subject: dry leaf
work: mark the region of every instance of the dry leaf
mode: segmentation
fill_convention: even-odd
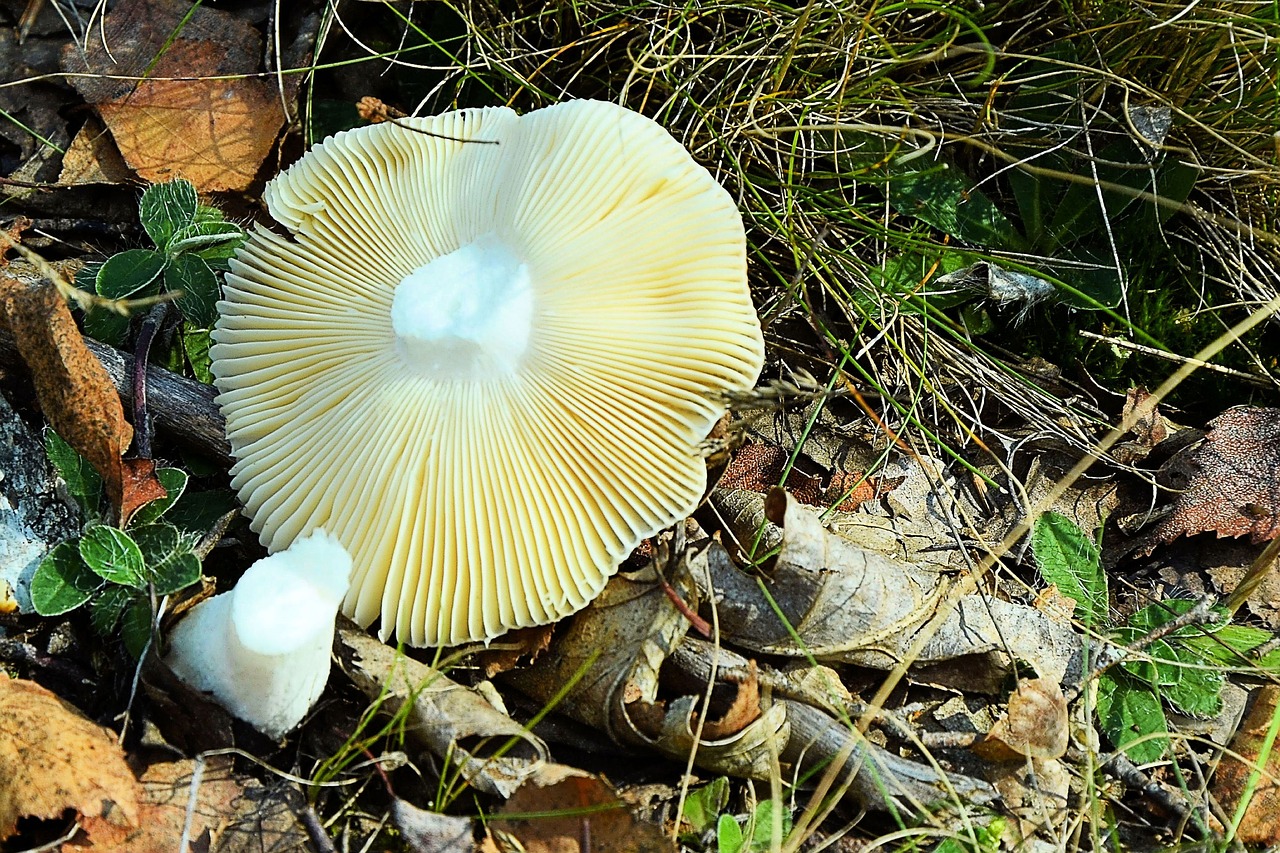
[[[1065,754],[1069,739],[1067,705],[1060,686],[1045,679],[1021,679],[1010,697],[1006,714],[998,720],[982,742],[973,748],[982,757],[995,761],[1019,761],[1027,759],[1056,759]]]
[[[1260,755],[1280,699],[1280,687],[1265,684],[1257,690],[1246,716],[1230,745],[1230,751],[1224,754],[1214,775],[1211,787],[1213,796],[1220,802],[1227,815],[1234,813],[1245,790],[1250,777],[1258,767]],[[1239,827],[1237,839],[1246,844],[1274,844],[1280,841],[1280,750],[1272,749],[1270,753]],[[1234,757],[1233,753],[1240,756],[1243,761]]]
[[[13,833],[19,817],[56,818],[69,808],[88,818],[97,817],[113,825],[137,825],[139,814],[137,784],[112,733],[81,716],[77,710],[34,682],[10,679],[0,672],[0,841]]]
[[[126,464],[122,456],[132,440],[133,430],[124,417],[120,400],[106,371],[87,348],[64,300],[48,282],[30,285],[15,277],[0,274],[0,302],[23,359],[30,369],[41,408],[55,431],[86,459],[102,477],[110,502],[124,513],[121,524],[143,503],[164,495],[164,489],[146,465]]]
[[[192,818],[190,831],[191,849],[229,853],[258,853],[263,850],[308,850],[306,835],[295,816],[302,807],[301,796],[288,782],[267,787],[252,778],[237,776],[228,757],[218,757],[204,762],[197,784],[193,785],[197,762],[189,760],[153,764],[140,777],[143,799],[140,809],[141,818],[136,829],[125,830],[98,819],[81,822],[96,853],[169,853],[180,850],[189,807]]]
[[[1139,553],[1144,554],[1179,537],[1213,531],[1219,538],[1248,536],[1255,545],[1273,539],[1280,533],[1280,409],[1238,407],[1228,410],[1210,423],[1211,429],[1200,444],[1176,456],[1166,467],[1187,472],[1187,482],[1173,484],[1183,489],[1170,513],[1147,537]]]
[[[489,821],[490,828],[513,835],[528,853],[579,853],[584,850],[600,853],[656,853],[676,850],[659,825],[639,822],[609,784],[595,775],[561,765],[548,765],[535,777],[523,785],[507,803],[500,814]]]
[[[147,77],[140,82],[99,77],[76,77],[71,81],[89,103],[96,105],[126,162],[143,178],[156,183],[183,176],[203,192],[245,189],[252,183],[284,122],[283,107],[274,80],[237,76],[259,72],[263,38],[253,27],[228,12],[171,0],[124,0],[113,7],[82,51],[72,44],[63,55],[63,70],[118,77]]]
[[[716,740],[737,734],[761,716],[759,672],[755,661],[749,661],[747,676],[735,682],[737,690],[730,706],[719,719],[706,721],[703,726],[702,734],[705,739]]]
[[[863,503],[892,490],[903,482],[902,478],[881,479],[856,472],[836,471],[825,481],[821,474],[808,474],[791,465],[791,453],[778,446],[750,442],[739,449],[719,480],[718,487],[725,490],[747,490],[765,493],[778,484],[785,472],[787,476],[785,487],[800,503],[813,506],[829,506],[835,503],[834,509],[843,512],[851,512]]]
[[[128,182],[132,177],[127,165],[104,125],[96,118],[90,117],[81,128],[65,152],[58,181],[59,185],[78,185],[99,183],[110,184],[120,184]]]
[[[813,658],[886,669],[905,658],[918,632],[933,616],[948,592],[948,574],[928,565],[894,560],[864,548],[825,529],[818,517],[781,490],[774,490],[767,502],[768,517],[783,528],[781,550],[769,575],[769,594],[788,621],[784,624],[754,578],[739,571],[721,548],[709,552],[710,583],[718,599],[721,631],[726,640],[760,654]],[[1032,608],[976,594],[963,597],[915,659],[921,665],[963,657],[985,655],[987,667],[966,667],[961,675],[974,675],[975,668],[989,671],[988,683],[996,684],[1016,658],[1029,662],[1039,675],[1060,682],[1080,666],[1080,640],[1069,625],[1053,621]]]

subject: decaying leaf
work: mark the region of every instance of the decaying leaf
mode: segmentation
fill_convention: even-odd
[[[285,120],[281,97],[272,80],[249,76],[261,70],[262,37],[253,27],[229,12],[170,0],[125,0],[114,5],[92,38],[68,47],[63,56],[64,71],[90,74],[71,79],[83,97],[97,108],[126,162],[144,179],[158,183],[183,176],[203,192],[246,189],[254,179]]]
[[[1280,409],[1238,407],[1229,410],[1210,422],[1211,428],[1201,443],[1175,456],[1166,466],[1169,471],[1185,471],[1186,483],[1172,483],[1182,489],[1173,509],[1147,537],[1139,553],[1148,554],[1156,547],[1180,537],[1211,531],[1219,537],[1249,537],[1254,544],[1271,540],[1280,534]]]
[[[559,632],[550,652],[531,667],[508,674],[508,679],[538,702],[546,702],[573,683],[556,708],[624,745],[647,748],[682,761],[692,754],[698,767],[718,774],[766,780],[780,772],[787,778],[820,771],[837,759],[847,793],[870,808],[912,810],[917,804],[940,801],[950,789],[977,803],[991,798],[986,784],[962,776],[941,777],[931,768],[908,762],[866,742],[862,736],[818,707],[784,698],[760,706],[760,716],[720,739],[697,738],[698,721],[711,655],[679,656],[677,652],[685,641],[705,651],[706,645],[685,636],[690,624],[658,583],[652,566],[637,573],[617,575],[598,598]],[[686,602],[697,605],[698,596],[692,577],[706,574],[709,542],[691,546],[665,575],[671,585]],[[728,685],[751,670],[748,662],[725,651],[721,684]],[[761,667],[758,677],[761,684],[786,684],[788,678]],[[659,700],[659,676],[664,684],[681,685],[675,698]],[[665,665],[670,661],[677,666],[688,662],[697,672],[670,672]],[[815,687],[805,679],[796,678],[797,693]],[[655,559],[667,564],[661,552]]]
[[[96,818],[82,823],[96,853],[154,853],[181,850],[188,813],[193,818],[189,831],[190,849],[222,853],[257,853],[264,850],[307,850],[306,835],[295,816],[303,804],[301,795],[289,782],[266,786],[254,779],[236,774],[229,758],[221,756],[205,761],[197,774],[197,762],[189,760],[152,764],[141,775],[142,799],[137,828],[123,829]]]
[[[548,765],[521,787],[503,808],[500,814],[488,822],[491,829],[514,836],[527,853],[577,853],[586,849],[598,853],[662,853],[676,849],[658,824],[638,821],[608,783],[594,775],[562,765]]]
[[[102,477],[110,501],[121,510],[122,526],[137,507],[166,493],[146,464],[127,463],[121,458],[134,436],[114,387],[104,368],[87,348],[65,302],[52,285],[46,282],[31,284],[10,275],[0,274],[0,304],[25,363],[29,366],[41,408],[56,432],[85,458]]]
[[[1256,787],[1246,808],[1236,838],[1243,843],[1270,845],[1280,841],[1280,750],[1271,749],[1264,764],[1260,763],[1274,715],[1280,711],[1280,686],[1267,684],[1257,689],[1243,722],[1230,745],[1230,751],[1223,756],[1214,775],[1211,787],[1212,793],[1228,815],[1233,815],[1246,791],[1251,776],[1257,774]]]
[[[1065,754],[1069,741],[1067,706],[1062,690],[1057,683],[1044,679],[1021,679],[1010,697],[1006,714],[999,719],[983,741],[974,750],[989,760],[1019,761],[1027,759],[1056,759]]]
[[[721,628],[726,640],[760,654],[813,657],[877,668],[890,668],[905,657],[919,630],[933,617],[947,593],[949,577],[935,567],[897,561],[862,548],[826,530],[815,515],[778,489],[768,499],[767,514],[784,529],[780,552],[767,580],[768,598],[756,580],[739,571],[720,548],[709,553],[710,584],[718,600]],[[967,656],[986,655],[996,683],[1016,658],[1030,663],[1041,677],[1060,682],[1080,666],[1080,642],[1070,626],[1054,621],[1032,608],[979,595],[964,596],[916,659],[922,665]],[[789,625],[778,618],[773,602],[785,616]]]
[[[755,443],[748,443],[736,451],[731,462],[720,479],[719,488],[727,490],[744,490],[764,493],[780,483],[786,473],[786,489],[799,501],[807,505],[826,506],[834,504],[834,509],[848,513],[879,494],[890,491],[902,482],[902,478],[884,480],[857,472],[837,471],[828,475],[820,473],[806,473],[792,465],[791,454],[779,446]]]
[[[10,835],[21,817],[56,818],[70,808],[86,818],[97,817],[113,825],[137,826],[139,815],[137,783],[113,734],[80,715],[74,708],[34,682],[10,679],[0,672],[0,841]]]
[[[132,178],[129,169],[106,128],[98,119],[91,117],[85,123],[74,138],[63,156],[62,167],[58,180],[60,185],[77,185],[98,183],[111,184],[124,184]]]
[[[410,702],[405,730],[440,759],[451,761],[471,786],[486,794],[508,797],[549,757],[545,743],[494,707],[481,694],[455,682],[431,667],[406,657],[356,627],[340,627],[335,638],[335,653],[344,671],[371,701],[381,701],[384,713],[393,714]],[[517,739],[518,746],[507,749],[508,740]]]

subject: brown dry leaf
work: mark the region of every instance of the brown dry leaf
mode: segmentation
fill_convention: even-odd
[[[657,825],[639,822],[609,784],[597,776],[562,765],[548,765],[535,777],[523,785],[507,803],[498,817],[489,821],[490,829],[513,835],[528,853],[578,853],[584,849],[597,853],[655,853],[675,850],[674,844]]]
[[[1021,679],[1009,700],[1007,713],[997,721],[983,741],[974,747],[974,752],[991,761],[1020,761],[1026,759],[1056,759],[1064,755],[1069,741],[1067,705],[1059,684],[1044,679]]]
[[[522,659],[531,663],[549,648],[555,625],[553,624],[514,630],[503,636],[501,640],[478,652],[475,657],[476,662],[482,669],[486,678],[514,669]]]
[[[1111,454],[1115,458],[1126,464],[1130,464],[1146,458],[1154,447],[1164,441],[1169,435],[1168,425],[1157,407],[1153,407],[1151,411],[1136,421],[1131,431],[1135,438],[1116,445]],[[1143,385],[1128,389],[1122,415],[1123,420],[1129,418],[1138,407],[1147,403],[1152,398],[1149,392]]]
[[[416,853],[471,853],[477,847],[473,839],[474,823],[470,818],[440,814],[421,809],[397,797],[393,802],[390,810],[392,821],[408,848]]]
[[[137,826],[139,814],[137,783],[112,733],[82,716],[77,710],[34,682],[12,680],[0,672],[0,840],[12,834],[19,817],[56,818],[69,808],[88,818],[101,818],[105,824]]]
[[[91,842],[87,849],[101,853],[169,853],[180,849],[189,806],[194,795],[190,833],[191,849],[229,853],[247,853],[265,850],[307,850],[307,836],[295,817],[303,805],[299,793],[286,783],[267,787],[255,780],[236,776],[229,758],[220,757],[205,762],[198,785],[192,785],[197,762],[188,760],[150,765],[140,778],[142,792],[141,819],[136,829],[125,830],[98,819],[81,822]]]
[[[1212,794],[1221,804],[1227,815],[1235,812],[1251,775],[1258,766],[1259,757],[1280,699],[1280,686],[1266,685],[1258,689],[1243,722],[1230,744],[1230,751],[1224,755],[1214,775],[1211,787]],[[1237,839],[1246,844],[1274,844],[1280,840],[1280,750],[1271,750],[1239,827]],[[1242,756],[1243,762],[1231,754]]]
[[[724,490],[748,490],[756,492],[767,492],[779,482],[783,474],[787,473],[786,488],[800,503],[813,506],[827,506],[839,501],[833,508],[842,512],[851,512],[863,503],[892,490],[903,482],[903,478],[885,478],[871,477],[859,472],[835,471],[825,483],[822,475],[804,473],[796,467],[791,467],[791,454],[779,446],[755,443],[749,443],[738,449],[717,485]],[[812,464],[802,458],[797,464]]]
[[[1280,534],[1280,409],[1248,407],[1237,407],[1227,411],[1211,422],[1211,428],[1203,442],[1170,460],[1170,467],[1178,460],[1188,473],[1189,478],[1172,511],[1146,538],[1140,554],[1150,553],[1155,547],[1180,537],[1206,532],[1216,533],[1219,538],[1248,536],[1254,544],[1271,540]]]
[[[71,80],[85,100],[97,107],[127,164],[146,180],[158,182],[184,176],[202,192],[244,190],[252,183],[285,121],[281,98],[273,80],[233,76],[257,73],[261,69],[262,37],[253,27],[229,13],[174,0],[122,0],[105,16],[101,33],[86,41],[84,51],[70,45],[63,57],[64,71],[148,79],[139,82],[81,76]]]
[[[81,128],[65,152],[58,181],[59,185],[77,185],[101,183],[110,184],[120,184],[128,182],[132,176],[128,167],[104,125],[96,118],[90,117]]]
[[[48,282],[30,285],[12,276],[0,275],[0,307],[10,326],[23,359],[31,371],[41,409],[56,432],[100,473],[112,505],[131,512],[125,513],[121,523],[140,505],[165,493],[152,471],[124,461],[122,455],[132,440],[133,430],[125,419],[119,397],[105,369],[86,346],[64,300]]]

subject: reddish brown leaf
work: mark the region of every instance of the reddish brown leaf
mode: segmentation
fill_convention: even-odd
[[[674,850],[674,846],[657,825],[639,822],[605,781],[582,771],[560,765],[548,765],[538,777],[525,783],[511,798],[498,816],[488,822],[490,832],[513,835],[528,853],[576,853],[586,849],[598,853],[654,853]]]
[[[258,73],[263,39],[253,27],[227,12],[203,7],[191,10],[189,3],[172,0],[122,0],[107,13],[100,34],[86,41],[83,50],[73,44],[63,55],[63,70],[119,77],[146,77],[140,82],[99,77],[77,77],[72,81],[87,101],[97,106],[127,164],[145,179],[156,182],[184,176],[201,191],[243,190],[251,184],[285,120],[280,94],[271,80],[233,75]]]
[[[56,818],[69,808],[88,818],[99,818],[108,825],[138,825],[137,783],[112,733],[81,716],[78,711],[44,688],[31,682],[10,679],[0,672],[0,841],[12,834],[19,817]]]
[[[903,482],[903,477],[890,481],[860,473],[836,471],[825,486],[821,476],[806,474],[793,467],[787,474],[785,489],[801,503],[810,506],[827,506],[836,501],[841,501],[834,508],[846,512],[852,511],[866,501],[892,490]],[[719,482],[719,488],[766,492],[777,485],[786,469],[791,455],[781,447],[762,444],[747,444],[738,449]]]
[[[1213,531],[1220,537],[1249,537],[1254,544],[1274,539],[1280,532],[1280,409],[1239,407],[1227,411],[1210,423],[1212,428],[1201,443],[1170,461],[1170,466],[1180,463],[1190,476],[1172,511],[1147,537],[1141,553],[1148,553],[1158,545],[1167,543],[1181,536]]]
[[[122,459],[122,470],[121,501],[119,505],[119,522],[121,527],[125,526],[139,508],[152,501],[166,497],[167,493],[155,474],[155,465],[152,459]]]

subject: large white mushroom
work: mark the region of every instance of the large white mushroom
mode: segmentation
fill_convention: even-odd
[[[415,645],[452,645],[558,619],[586,605],[637,543],[693,511],[707,479],[698,447],[725,409],[723,394],[752,387],[763,364],[762,336],[747,287],[744,228],[733,200],[662,127],[637,113],[604,102],[572,101],[520,116],[506,108],[466,110],[401,123],[372,125],[323,141],[267,187],[267,209],[288,237],[259,226],[231,266],[214,336],[213,369],[234,455],[233,484],[265,545],[274,552],[322,525],[354,556],[354,580],[343,609],[364,626],[381,617],[381,632]]]

